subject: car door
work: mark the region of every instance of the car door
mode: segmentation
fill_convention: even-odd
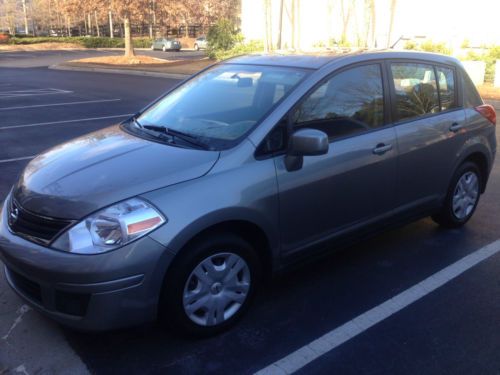
[[[394,107],[393,117],[397,120],[395,127],[399,147],[397,188],[398,192],[397,205],[403,209],[418,206],[430,208],[438,204],[446,193],[458,151],[465,141],[465,112],[458,104],[458,98],[456,86],[456,70],[452,67],[420,62],[409,62],[399,61],[390,63],[388,67]]]
[[[373,63],[350,68],[335,74],[313,90],[291,113],[292,131],[303,128],[313,128],[325,131],[330,141],[328,153],[324,155],[305,157],[301,169],[291,172],[286,169],[285,162],[286,154],[275,158],[279,195],[283,254],[291,253],[353,227],[362,225],[392,209],[395,203],[396,145],[395,130],[386,122],[383,75],[380,63]]]

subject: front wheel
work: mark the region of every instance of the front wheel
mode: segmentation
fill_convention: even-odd
[[[458,168],[453,177],[443,206],[440,212],[432,217],[435,222],[444,227],[449,228],[456,228],[464,225],[472,216],[476,208],[479,201],[481,188],[481,175],[479,169],[475,163],[471,162],[466,162]]]
[[[160,318],[175,330],[198,336],[208,336],[224,331],[236,322],[245,312],[249,306],[260,278],[260,263],[251,245],[238,236],[230,234],[218,234],[198,241],[183,252],[180,257],[170,268],[166,277],[160,305]]]

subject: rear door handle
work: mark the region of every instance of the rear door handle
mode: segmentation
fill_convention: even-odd
[[[460,124],[456,122],[455,122],[450,126],[449,130],[452,132],[456,132],[460,130],[463,126]]]
[[[380,143],[373,149],[373,154],[379,155],[383,155],[384,154],[388,151],[392,150],[393,147],[392,144],[388,144]]]

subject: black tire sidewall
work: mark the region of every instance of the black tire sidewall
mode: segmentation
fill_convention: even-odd
[[[254,296],[261,277],[261,267],[258,257],[250,244],[238,236],[230,234],[216,234],[201,239],[187,246],[173,263],[167,272],[161,296],[159,310],[159,320],[168,325],[173,331],[183,334],[202,337],[210,336],[226,330],[240,319],[248,309]],[[251,283],[247,298],[236,314],[220,325],[207,327],[198,325],[189,319],[184,310],[183,303],[183,295],[185,284],[193,269],[203,260],[212,255],[224,252],[230,252],[236,254],[245,260],[250,270]]]

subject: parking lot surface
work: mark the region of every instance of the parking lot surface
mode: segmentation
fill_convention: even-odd
[[[500,318],[500,253],[494,252],[478,264],[463,269],[460,274],[373,325],[311,360],[305,350],[283,362],[279,362],[317,339],[456,263],[500,238],[500,166],[496,161],[486,193],[482,197],[475,215],[465,228],[457,230],[443,230],[427,218],[364,241],[293,270],[264,285],[249,313],[231,331],[210,339],[196,340],[174,336],[155,325],[137,327],[125,330],[95,334],[77,332],[58,326],[27,307],[7,286],[3,274],[0,278],[0,372],[25,373],[63,373],[195,374],[199,373],[250,374],[265,368],[279,374],[291,367],[305,374],[500,374]],[[55,71],[44,68],[30,69],[4,69],[0,70],[0,200],[4,198],[24,167],[34,155],[61,142],[120,121],[136,111],[177,82],[173,80],[113,74]],[[499,112],[500,103],[494,103]]]
[[[122,49],[80,49],[76,50],[33,51],[0,51],[0,67],[26,68],[35,67],[43,67],[57,64],[66,61],[93,57],[108,56],[118,56],[123,54]],[[164,59],[173,59],[177,60],[190,59],[196,59],[205,55],[205,51],[183,50],[178,52],[172,51],[162,52],[164,51],[152,51],[149,49],[136,49],[137,54],[149,56]]]

